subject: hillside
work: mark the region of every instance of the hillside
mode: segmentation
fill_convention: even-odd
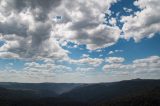
[[[160,87],[160,80],[137,80],[136,78],[136,80],[115,82],[113,83],[103,83],[87,85],[82,87],[76,88],[69,92],[65,93],[60,96],[65,97],[67,97],[71,99],[78,100],[76,101],[90,102],[94,101],[94,102],[103,100],[108,99],[106,100],[111,100],[125,95],[126,96],[134,95],[136,92],[137,94],[154,89],[156,87]]]
[[[20,106],[54,106],[52,105],[59,106],[159,106],[160,104],[160,80],[146,80],[136,79],[134,80],[129,80],[117,82],[109,83],[86,84],[56,84],[49,84],[55,87],[51,88],[53,87],[48,88],[48,86],[44,86],[48,84],[44,84],[46,83],[41,84],[41,90],[36,91],[35,88],[37,89],[34,84],[30,84],[34,86],[35,87],[28,87],[28,85],[24,83],[23,84],[19,83],[17,83],[15,87],[11,86],[12,84],[7,83],[7,84],[4,83],[0,85],[0,86],[4,86],[0,88],[0,103],[5,105],[2,106],[15,106],[13,105]],[[75,87],[66,92],[64,92],[60,94],[56,93],[56,97],[53,91],[57,91],[55,90],[56,88],[57,90],[59,86],[63,86],[66,85],[68,86],[64,86],[69,89],[73,85]],[[52,89],[52,91],[48,90],[49,91],[42,91],[45,89],[43,88],[47,88],[44,90],[51,89]],[[23,87],[15,88],[21,85],[25,85]],[[8,87],[9,88],[5,88],[4,85]]]

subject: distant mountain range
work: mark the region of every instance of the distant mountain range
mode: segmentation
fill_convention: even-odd
[[[52,96],[56,95],[54,96],[61,94],[65,92],[67,92],[71,90],[76,87],[78,87],[86,84],[80,84],[76,83],[78,84],[72,83],[22,83],[6,82],[0,82],[0,87],[3,87],[9,89],[23,90],[27,90],[40,91],[47,91],[51,93],[53,92],[56,93]]]
[[[129,80],[116,82],[108,83],[85,84],[80,83],[74,84],[76,83],[22,83],[2,82],[0,84],[0,104],[4,104],[1,106],[160,106],[160,80],[149,80],[135,79],[133,80]]]

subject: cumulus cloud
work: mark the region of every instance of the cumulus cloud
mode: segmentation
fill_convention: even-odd
[[[116,21],[113,17],[110,21],[111,26],[106,25],[102,23],[104,23],[105,13],[112,12],[108,10],[112,4],[117,2],[117,0],[102,0],[100,3],[98,0],[88,1],[84,0],[78,1],[49,0],[45,1],[41,0],[11,0],[0,0],[0,33],[3,39],[7,43],[0,47],[0,51],[10,52],[18,55],[23,58],[39,58],[48,57],[57,58],[62,57],[67,58],[67,51],[62,48],[62,45],[67,45],[63,42],[73,42],[76,44],[86,44],[87,49],[94,50],[101,48],[110,46],[116,43],[120,37],[121,31],[116,25]],[[159,4],[160,4],[159,0],[139,0],[134,2],[135,5],[139,7],[142,10],[128,16],[122,16],[121,20],[124,24],[122,29],[124,33],[124,38],[128,39],[132,37],[137,41],[138,41],[145,37],[153,37],[154,33],[159,32]],[[54,21],[56,17],[59,21]],[[127,11],[129,9],[123,8]],[[61,46],[60,43],[63,43]]]
[[[13,81],[22,82],[20,81],[25,82],[42,82],[46,81],[53,82],[57,80],[56,78],[59,74],[60,72],[60,75],[67,73],[69,73],[73,72],[72,68],[65,65],[56,64],[52,62],[41,63],[35,62],[27,62],[23,65],[25,66],[19,71],[18,71],[12,67],[7,66],[2,70],[4,71],[0,70],[0,80],[3,81]]]
[[[93,50],[100,53],[104,51],[103,48],[110,46],[116,43],[120,37],[120,35],[123,31],[125,39],[133,38],[137,41],[139,41],[143,38],[147,37],[148,38],[152,37],[155,33],[160,31],[159,27],[160,20],[159,7],[160,3],[159,0],[138,0],[134,2],[134,5],[140,8],[141,10],[132,14],[128,16],[122,16],[120,22],[121,20],[124,24],[121,30],[116,24],[120,21],[116,19],[117,18],[111,18],[109,21],[109,25],[104,24],[105,18],[106,13],[111,16],[113,12],[109,10],[112,4],[117,2],[117,0],[89,0],[79,0],[74,1],[64,0],[0,0],[0,41],[4,42],[0,46],[0,58],[15,58],[27,60],[28,59],[43,59],[44,64],[36,63],[37,62],[26,63],[22,71],[17,71],[13,69],[4,69],[7,71],[0,71],[0,79],[15,78],[19,79],[34,78],[39,80],[42,78],[43,82],[47,78],[55,77],[55,75],[61,72],[64,73],[61,77],[67,78],[71,81],[70,77],[63,77],[68,75],[72,76],[72,80],[77,77],[76,74],[77,73],[82,75],[83,72],[89,72],[93,71],[105,61],[107,64],[102,68],[106,71],[110,70],[116,72],[116,70],[124,70],[118,72],[126,74],[130,72],[134,73],[151,72],[159,71],[159,56],[153,56],[143,59],[139,59],[135,60],[130,64],[122,64],[126,60],[121,57],[110,57],[105,59],[96,58],[92,58],[85,54],[79,59],[71,59],[68,55],[69,51],[68,51],[61,47],[75,48],[79,48],[79,45],[85,45],[90,52]],[[67,66],[63,64],[63,62],[72,65],[77,65],[75,74],[71,72],[73,72],[72,68]],[[123,52],[123,50],[112,50],[108,54]],[[130,9],[124,8],[125,11],[132,13]],[[69,43],[73,43],[73,46],[68,46]],[[12,74],[12,77],[8,76]]]
[[[112,71],[115,73],[119,73],[120,75],[121,71],[123,74],[124,72],[128,74],[139,74],[154,73],[158,74],[160,71],[160,57],[158,56],[152,56],[142,59],[137,59],[132,62],[133,63],[128,64],[116,63],[108,64],[104,65],[103,70],[107,72]]]
[[[88,67],[88,68],[77,67],[76,70],[76,71],[84,73],[83,72],[85,73],[88,72],[92,72],[96,71],[95,68]]]
[[[86,58],[76,60],[68,60],[68,62],[70,62],[70,65],[63,63],[47,58],[44,58],[46,59],[42,62],[36,61],[38,62],[32,61],[26,61],[24,64],[23,68],[21,68],[18,72],[17,68],[16,70],[13,63],[12,63],[13,65],[8,64],[5,66],[4,67],[2,71],[0,68],[0,80],[3,81],[16,81],[21,82],[19,81],[26,82],[75,82],[80,81],[80,82],[86,77],[93,74],[93,73],[97,71],[97,69],[96,67],[101,64],[103,60],[102,59],[98,59]],[[7,58],[10,56],[6,56]],[[72,64],[71,62],[72,61]],[[20,79],[22,80],[19,80]]]
[[[111,54],[123,52],[123,50],[112,50],[114,51],[109,51],[108,54],[109,56]]]
[[[4,52],[10,52],[19,55],[19,57],[24,58],[41,58],[45,57],[54,58],[67,58],[67,51],[61,48],[59,44],[55,38],[51,36],[52,26],[51,22],[48,15],[52,9],[54,9],[58,6],[59,6],[61,1],[59,0],[56,1],[48,0],[44,2],[43,0],[37,0],[33,1],[29,0],[28,1],[22,0],[12,0],[14,1],[6,0],[1,0],[0,3],[0,11],[2,19],[0,22],[0,34],[2,35],[1,39],[6,43],[0,47],[0,51]]]
[[[62,17],[63,17],[61,22],[58,23],[60,24],[55,24],[55,29],[56,37],[58,37],[62,39],[66,39],[76,43],[79,44],[86,44],[87,48],[93,50],[99,48],[106,47],[114,44],[118,40],[120,32],[121,32],[119,28],[117,27],[113,27],[107,26],[103,24],[104,18],[104,14],[111,4],[112,3],[116,2],[116,0],[112,0],[106,1],[104,0],[100,2],[95,0],[91,2],[89,1],[85,1],[81,0],[83,1],[72,1],[72,6],[67,2],[63,4],[59,10],[57,8],[57,11],[63,10],[65,6],[65,13],[63,12],[61,12]],[[56,13],[51,13],[54,14]]]
[[[113,26],[116,26],[117,21],[116,18],[112,18],[109,20],[109,24]]]
[[[79,64],[86,65],[91,65],[95,67],[99,66],[101,63],[102,65],[103,59],[97,58],[84,57],[86,58],[76,59],[78,60],[72,59],[70,59],[69,62],[73,64],[76,64],[81,65]]]
[[[8,81],[27,82],[46,82],[76,82],[81,81],[87,76],[94,71],[96,71],[95,68],[91,67],[78,67],[74,70],[70,67],[66,65],[61,64],[63,65],[57,64],[56,63],[49,61],[44,62],[46,63],[32,62],[27,62],[24,64],[24,68],[19,71],[13,68],[10,68],[14,65],[10,65],[11,67],[6,66],[3,71],[1,69],[0,72],[0,80],[3,81]]]
[[[88,54],[84,54],[83,53],[82,58],[88,58],[90,56]]]
[[[160,32],[159,25],[160,27],[160,15],[159,10],[160,12],[159,4],[160,6],[160,1],[158,0],[138,0],[134,2],[134,5],[140,8],[141,10],[131,15],[127,16],[123,16],[121,21],[125,23],[124,24],[122,30],[123,30],[125,35],[124,37],[125,39],[134,38],[135,41],[137,42],[141,40],[143,38],[150,38],[156,34],[154,33],[156,33]]]
[[[108,55],[109,53],[109,55],[114,53],[114,51],[109,51]]]
[[[102,0],[100,3],[98,0],[90,1],[84,1],[86,0],[78,1],[72,1],[50,0],[45,1],[41,0],[11,0],[13,1],[7,0],[0,0],[0,19],[1,17],[0,26],[0,33],[5,44],[0,47],[0,51],[4,52],[10,52],[18,55],[22,58],[63,58],[68,58],[68,52],[61,47],[60,43],[69,41],[79,45],[80,44],[85,44],[88,49],[93,50],[99,48],[106,47],[115,44],[119,38],[121,30],[115,26],[113,27],[105,25],[103,23],[106,10],[108,10],[112,3],[114,3],[118,0]],[[58,21],[54,21],[54,18],[58,19]],[[56,17],[61,17],[59,18]]]
[[[36,72],[37,73],[41,72],[39,73],[44,73],[48,74],[48,75],[53,73],[57,73],[61,72],[61,73],[65,72],[69,72],[72,71],[72,68],[68,67],[64,65],[57,64],[49,62],[42,64],[35,62],[31,62],[29,63],[25,63],[25,65],[24,70],[25,70],[29,73]]]
[[[121,63],[125,61],[126,60],[122,57],[109,57],[105,59],[107,61],[105,62],[112,63]]]
[[[125,8],[123,8],[125,12],[129,12],[129,13],[133,11],[132,9],[124,7]]]
[[[15,54],[16,53],[6,52],[0,52],[0,58],[19,58],[19,55]]]

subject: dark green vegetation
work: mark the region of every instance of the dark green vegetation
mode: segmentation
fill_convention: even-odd
[[[160,106],[160,80],[146,80],[137,79],[133,80],[130,80],[117,82],[109,83],[87,84],[75,84],[69,83],[71,84],[61,83],[41,83],[37,84],[27,83],[0,83],[0,104],[3,106]]]

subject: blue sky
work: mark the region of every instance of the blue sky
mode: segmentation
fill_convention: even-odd
[[[14,0],[13,1],[7,0],[2,0],[0,3],[0,74],[0,81],[9,82],[7,81],[20,82],[81,82],[85,83],[89,82],[93,83],[98,82],[109,82],[129,79],[138,78],[154,78],[159,79],[160,73],[160,29],[159,8],[157,8],[160,3],[158,0],[136,0],[138,1],[130,0],[102,0],[100,3],[98,0],[92,1],[60,1],[48,0],[44,1],[42,0],[34,2],[30,0],[26,1]],[[60,19],[55,17],[61,17]]]

